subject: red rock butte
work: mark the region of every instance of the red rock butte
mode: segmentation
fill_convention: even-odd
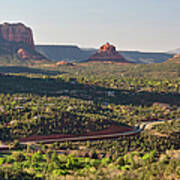
[[[88,61],[100,61],[105,62],[109,61],[110,62],[125,63],[131,63],[129,62],[121,55],[120,55],[118,51],[116,51],[116,47],[112,45],[111,45],[107,42],[105,45],[101,46],[98,52],[97,52],[88,59]]]
[[[34,43],[33,37],[32,30],[24,25],[25,24],[20,23],[14,24],[5,23],[1,25],[0,26],[0,39],[6,40],[12,42],[21,42],[25,44],[30,46],[33,50],[35,48]]]
[[[46,60],[46,58],[35,50],[35,47],[33,38],[33,34],[31,28],[28,27],[21,23],[12,24],[6,23],[4,23],[0,25],[0,49],[2,49],[8,53],[12,54],[16,54],[20,59],[25,60],[33,59],[36,60]]]

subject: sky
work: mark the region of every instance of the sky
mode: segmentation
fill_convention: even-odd
[[[17,22],[21,22],[32,28],[34,36],[35,44],[42,44],[77,45],[80,47],[85,48],[97,48],[108,41],[117,47],[118,50],[128,50],[151,51],[168,51],[173,49],[180,48],[180,0],[0,0],[0,24],[6,22],[14,23]]]

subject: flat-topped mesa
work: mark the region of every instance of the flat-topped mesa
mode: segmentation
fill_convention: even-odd
[[[5,40],[11,42],[23,43],[29,46],[33,49],[35,48],[34,43],[32,31],[28,26],[27,28],[24,24],[20,23],[12,24],[6,23],[2,23],[4,24],[0,25],[0,40]]]
[[[111,45],[109,45],[111,44],[107,42],[105,45],[101,46],[98,52],[97,52],[88,59],[88,61],[95,61],[110,62],[114,62],[127,63],[131,63],[129,62],[121,55],[120,55],[118,51],[117,52],[115,46]]]

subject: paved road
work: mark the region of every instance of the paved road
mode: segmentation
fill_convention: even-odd
[[[26,144],[43,143],[62,142],[69,141],[77,141],[94,140],[105,139],[112,138],[116,138],[122,136],[128,136],[135,135],[144,131],[148,129],[150,129],[155,125],[163,123],[166,121],[174,121],[179,120],[180,122],[180,118],[176,119],[164,120],[161,120],[148,122],[144,122],[140,123],[135,126],[134,130],[121,133],[117,133],[101,135],[84,136],[72,137],[63,138],[55,139],[57,138],[51,139],[36,140],[30,141],[21,141],[20,144]],[[8,145],[1,144],[0,146],[0,150],[6,148],[8,148]]]
[[[121,133],[106,134],[104,135],[97,135],[85,136],[71,137],[56,139],[57,138],[51,139],[35,140],[31,141],[21,142],[21,144],[25,144],[38,143],[46,143],[57,142],[74,141],[79,141],[92,140],[105,139],[112,138],[116,138],[120,136],[128,136],[137,134],[141,132],[141,130],[139,129],[133,129],[135,130]]]
[[[21,144],[45,143],[59,142],[72,141],[77,141],[92,140],[105,139],[112,138],[116,138],[122,136],[128,136],[135,135],[148,129],[150,129],[155,125],[163,123],[166,121],[174,121],[179,120],[180,122],[180,118],[176,119],[164,120],[159,120],[148,122],[143,122],[136,125],[134,130],[121,133],[115,133],[111,134],[99,135],[85,136],[71,137],[56,139],[57,138],[51,139],[35,140],[31,141],[21,142]]]

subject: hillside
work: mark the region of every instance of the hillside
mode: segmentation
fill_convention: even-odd
[[[180,54],[177,54],[175,55],[166,62],[169,63],[177,63],[175,64],[180,63]]]
[[[80,64],[74,67],[64,66],[51,69],[45,69],[18,67],[0,67],[0,98],[0,113],[2,120],[0,124],[1,139],[11,139],[36,135],[65,134],[82,134],[91,131],[101,130],[120,123],[123,123],[132,126],[137,123],[150,119],[168,119],[172,117],[179,117],[180,96],[179,95],[180,90],[179,81],[179,70],[180,64],[170,63],[166,62],[161,64],[151,64],[145,65],[129,64],[125,66],[118,66],[115,64],[100,64],[86,63],[86,65]],[[14,123],[9,126],[8,123]]]
[[[142,64],[157,63],[161,63],[173,57],[173,55],[166,53],[147,52],[133,51],[120,51],[121,54],[128,60],[133,62]]]
[[[0,139],[3,144],[0,144],[0,179],[25,179],[33,179],[44,180],[48,177],[59,179],[102,179],[98,177],[104,177],[104,179],[126,179],[129,175],[132,180],[137,179],[155,179],[162,180],[162,175],[166,179],[171,175],[178,179],[179,173],[180,125],[180,82],[179,84],[180,75],[179,71],[180,65],[170,60],[160,64],[136,64],[132,63],[125,66],[117,66],[116,64],[94,63],[79,63],[72,67],[68,66],[54,67],[50,69],[45,69],[39,65],[35,68],[23,67],[0,67]],[[117,132],[127,130],[128,128],[137,130],[140,125],[144,123],[150,123],[153,121],[154,125],[147,128],[136,134],[132,134],[127,136],[123,135],[112,139],[105,139],[89,141],[88,140],[72,142],[66,139],[66,142],[57,142],[64,137],[77,137],[84,135],[100,134],[106,132]],[[47,141],[42,143],[30,142],[27,140],[43,140]],[[26,143],[21,141],[26,139]]]

